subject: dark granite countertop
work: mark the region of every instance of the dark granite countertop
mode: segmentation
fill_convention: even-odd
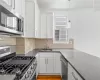
[[[83,52],[76,50],[72,49],[74,50],[68,49],[64,50],[66,49],[55,49],[55,51],[58,51],[59,50],[62,54],[71,64],[84,78],[86,80],[100,80],[100,58],[93,56]]]
[[[69,62],[83,77],[85,80],[100,80],[100,58],[93,56],[83,52],[77,50],[71,49],[53,49],[53,51],[61,52],[61,53]],[[32,51],[25,55],[28,56],[34,56],[41,50],[36,49]]]

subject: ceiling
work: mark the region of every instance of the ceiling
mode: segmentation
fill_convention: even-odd
[[[56,9],[68,9],[66,8],[70,5],[68,5],[68,0],[37,0],[40,8],[45,9],[53,9],[51,8]]]
[[[37,0],[38,2],[39,7],[43,9],[68,9],[69,7],[69,3],[71,6],[73,8],[92,8],[93,7],[93,0],[74,0],[70,1],[70,4],[69,2],[69,0]],[[98,4],[98,1],[100,1],[100,0],[99,0],[95,0],[94,3],[96,3],[97,2]],[[100,2],[99,3],[100,6]]]

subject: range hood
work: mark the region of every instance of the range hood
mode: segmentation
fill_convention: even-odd
[[[7,5],[3,0],[0,0],[0,35],[3,35],[4,33],[6,36],[7,34],[13,34],[13,35],[22,35],[23,34],[23,24],[24,24],[23,22],[24,22],[24,20],[22,16],[17,13],[16,12],[11,6]],[[1,13],[3,13],[7,15],[7,17],[10,17],[10,18],[16,18],[16,24],[17,26],[16,26],[16,29],[12,29],[11,27],[8,27],[7,25],[5,26],[1,24],[2,21],[1,17],[2,16]],[[7,20],[6,20],[6,24],[7,24]],[[5,23],[5,21],[4,22]],[[5,20],[5,19],[4,19]],[[13,22],[12,23],[13,23]],[[23,23],[23,24],[22,24]]]

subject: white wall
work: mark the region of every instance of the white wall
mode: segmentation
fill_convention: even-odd
[[[75,40],[75,47],[74,45],[75,49],[76,49],[87,53],[95,56],[100,57],[100,11],[95,11],[92,9],[85,9],[81,10],[74,10],[69,12],[69,17],[72,23],[72,28],[70,30],[70,38],[74,38]]]

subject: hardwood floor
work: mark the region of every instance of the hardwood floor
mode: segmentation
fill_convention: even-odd
[[[61,77],[62,76],[52,76],[54,75],[50,76],[40,75],[37,77],[37,80],[62,80]]]

